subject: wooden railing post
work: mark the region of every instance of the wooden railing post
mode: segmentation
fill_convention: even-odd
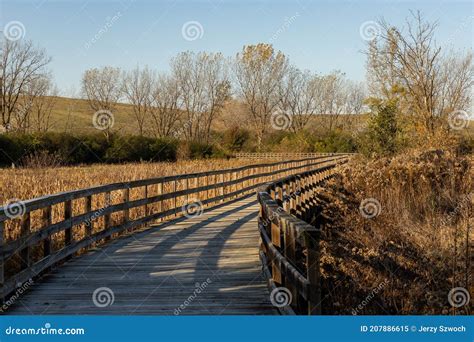
[[[130,190],[127,186],[126,188],[122,190],[122,202],[124,203],[128,203],[130,199]],[[129,215],[130,211],[129,208],[125,208],[123,211],[123,223],[128,222],[129,220]],[[147,214],[147,206],[145,203],[145,206],[144,211],[145,211],[144,215],[146,218]],[[147,198],[147,186],[145,186],[145,198]]]
[[[271,240],[273,245],[277,247],[281,247],[281,233],[280,224],[275,224],[272,220],[271,225]],[[279,269],[276,264],[275,260],[271,260],[272,268],[272,277],[273,281],[277,284],[282,284],[282,275]]]
[[[92,195],[90,195],[85,198],[85,212],[89,214],[89,218],[85,226],[85,236],[86,238],[90,238],[93,232],[94,223],[92,217]],[[88,249],[92,247],[92,243],[88,245]]]
[[[72,200],[68,200],[64,202],[64,220],[68,220],[72,218]],[[65,247],[67,247],[71,244],[72,240],[72,224],[68,225],[68,228],[65,229],[64,242]],[[70,256],[66,258],[70,260],[71,256],[70,254]]]
[[[173,204],[174,212],[175,212],[174,216],[177,217],[178,211],[176,210],[177,206],[177,199],[175,195],[173,198]],[[177,177],[175,177],[173,183],[173,191],[171,192],[176,192],[177,190]]]
[[[21,237],[25,239],[26,242],[30,232],[30,228],[31,222],[30,212],[28,212],[23,215],[22,215],[20,224],[21,226]],[[26,246],[25,248],[20,251],[21,265],[21,269],[24,269],[29,268],[32,262],[30,252],[31,251],[30,247]]]
[[[320,271],[320,250],[319,246],[320,236],[320,231],[310,232],[305,232],[305,246],[307,250],[306,259],[307,274],[307,278],[309,282],[309,288],[308,315],[321,315],[321,294]]]
[[[157,185],[157,194],[160,195],[163,193],[163,183],[161,182],[160,181]],[[160,213],[163,211],[163,202],[161,199],[157,204],[159,214]],[[163,218],[161,218],[160,221],[163,221]]]
[[[144,208],[144,217],[150,216],[149,215],[149,204],[147,203],[145,203]],[[144,188],[144,199],[147,200],[149,196],[149,192],[148,185],[145,185]],[[128,192],[128,194],[126,194],[126,201],[127,203],[130,199],[130,193],[129,188],[127,188]],[[129,209],[128,211],[127,222],[129,219]]]
[[[50,226],[52,222],[52,210],[51,206],[50,206],[43,208],[42,215],[42,228],[44,228]],[[43,256],[46,257],[50,255],[51,251],[51,238],[52,237],[48,236],[43,240]]]
[[[111,215],[110,213],[106,213],[104,217],[104,230],[108,230],[110,228],[111,222]],[[106,208],[111,205],[111,193],[110,191],[106,191],[104,196],[105,198],[104,208]],[[107,241],[111,239],[111,236],[107,236],[109,237],[105,238],[105,241]]]

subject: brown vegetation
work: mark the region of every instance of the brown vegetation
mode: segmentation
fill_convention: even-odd
[[[474,156],[458,157],[447,151],[431,150],[394,157],[375,160],[355,159],[345,167],[341,176],[331,182],[320,198],[326,202],[321,216],[327,219],[322,245],[323,249],[322,266],[326,298],[323,304],[328,313],[351,314],[448,314],[456,311],[448,302],[448,292],[456,287],[472,288],[472,264],[469,258],[469,246],[473,240],[473,218],[472,211],[474,188]],[[365,212],[360,211],[366,199],[376,199],[381,205],[365,205]],[[457,313],[470,313],[467,306],[457,309]]]

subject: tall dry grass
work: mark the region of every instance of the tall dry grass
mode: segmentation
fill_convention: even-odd
[[[0,174],[0,203],[5,204],[10,201],[25,200],[56,193],[118,182],[126,182],[134,180],[231,168],[247,165],[256,164],[256,160],[244,159],[210,159],[208,160],[198,160],[180,161],[173,163],[139,163],[119,165],[100,165],[69,167],[38,167],[14,169],[1,169]],[[214,189],[198,193],[192,196],[182,196],[176,199],[171,199],[145,206],[130,209],[129,216],[132,220],[173,208],[180,207],[189,201],[202,200],[219,195],[218,190]],[[164,193],[202,186],[223,181],[219,178],[213,177],[202,177],[193,183],[183,180],[175,182],[164,183],[162,190],[153,185],[146,189],[148,197]],[[92,211],[99,211],[103,208],[123,202],[123,190],[111,191],[110,201],[102,194],[92,195]],[[3,238],[6,242],[20,238],[22,221],[18,218],[6,221]],[[43,209],[31,211],[31,231],[37,231],[44,228]],[[86,198],[82,198],[72,201],[72,216],[87,213]],[[64,202],[52,206],[52,224],[64,220],[65,211]],[[64,231],[51,235],[52,252],[59,250],[64,247],[65,236]],[[16,255],[7,262],[6,268],[7,276],[18,271],[21,264],[20,256]],[[72,228],[73,241],[82,240],[87,234],[86,224],[79,224]],[[93,234],[102,231],[105,227],[105,217],[101,216],[94,219],[90,224]],[[130,200],[145,198],[145,187],[130,188]],[[118,225],[125,220],[124,212],[117,212],[110,215],[110,226]],[[43,245],[39,244],[32,249],[33,262],[41,259],[44,254]]]
[[[330,305],[329,312],[352,314],[431,314],[470,313],[472,302],[460,308],[453,308],[448,301],[449,290],[458,287],[467,288],[473,294],[472,266],[469,245],[473,245],[474,156],[460,157],[447,151],[431,150],[432,151],[408,153],[396,157],[371,160],[357,158],[343,168],[342,176],[333,181],[322,197],[326,202],[322,215],[328,219],[323,242],[323,270],[327,295],[333,299],[324,304]],[[376,199],[381,207],[374,206],[362,215],[360,205],[366,199]],[[374,218],[367,218],[367,214],[377,214]]]

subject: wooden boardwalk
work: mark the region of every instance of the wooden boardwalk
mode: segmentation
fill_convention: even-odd
[[[94,249],[84,255],[72,259],[34,283],[25,295],[21,296],[9,310],[8,314],[146,314],[184,315],[277,314],[271,303],[259,260],[259,233],[257,227],[258,206],[255,195],[220,205],[210,209],[205,209],[202,215],[190,218],[183,217],[169,222],[156,225],[147,230],[110,242],[102,248]]]

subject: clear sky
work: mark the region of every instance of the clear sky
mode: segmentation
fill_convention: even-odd
[[[427,20],[440,20],[436,39],[439,45],[449,45],[456,49],[473,49],[473,1],[428,0],[412,1],[397,0],[367,1],[305,1],[275,0],[271,1],[231,0],[152,1],[72,0],[1,0],[1,27],[11,21],[20,21],[25,29],[25,39],[30,39],[46,49],[53,59],[51,68],[62,95],[69,96],[78,94],[82,72],[88,68],[109,65],[128,68],[138,65],[148,65],[160,70],[167,70],[169,58],[182,51],[219,51],[228,56],[233,56],[246,44],[269,42],[289,56],[292,62],[301,68],[325,73],[337,69],[344,71],[353,80],[365,80],[365,56],[361,53],[367,43],[361,36],[360,29],[362,24],[382,17],[394,24],[402,24],[411,10],[422,10]],[[191,22],[188,33],[183,36],[183,24]],[[193,28],[197,28],[197,36],[193,36]]]

